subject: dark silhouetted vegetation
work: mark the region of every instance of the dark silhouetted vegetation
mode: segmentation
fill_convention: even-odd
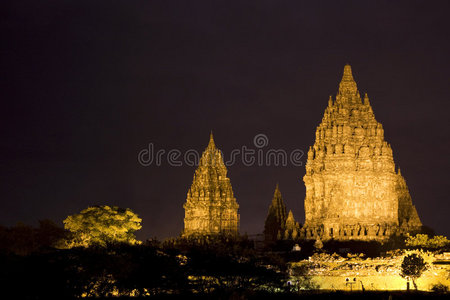
[[[412,280],[413,283],[416,290],[417,290],[417,285],[415,281],[419,278],[426,269],[427,265],[424,260],[421,256],[415,253],[413,253],[404,257],[404,258],[401,265],[401,273],[400,275],[408,280]]]
[[[0,253],[5,254],[27,255],[36,252],[44,252],[47,250],[51,250],[58,247],[61,242],[67,235],[67,231],[49,220],[40,220],[37,228],[20,223],[15,226],[7,227],[0,226]]]
[[[282,265],[284,261],[270,256],[263,258],[254,251],[252,242],[245,238],[231,239],[225,237],[189,239],[170,240],[162,243],[153,240],[138,246],[125,243],[110,244],[106,246],[77,247],[68,249],[35,247],[37,238],[32,239],[33,245],[26,245],[27,253],[12,251],[17,247],[2,252],[1,259],[0,281],[4,287],[2,293],[10,297],[36,299],[62,298],[86,296],[91,297],[106,297],[114,295],[153,296],[157,295],[230,292],[235,291],[282,291],[285,287],[285,273]],[[38,236],[39,230],[27,227],[16,229],[3,229],[13,236],[3,235],[9,239],[25,232],[27,237],[34,235]]]
[[[119,296],[125,299],[129,297],[186,297],[195,295],[207,298],[241,298],[258,299],[275,295],[279,297],[292,298],[300,293],[305,298],[319,298],[333,296],[354,297],[345,293],[314,293],[308,290],[317,288],[306,275],[308,270],[299,266],[289,270],[289,263],[305,259],[312,255],[328,255],[343,248],[362,253],[376,254],[384,248],[375,242],[340,242],[332,241],[324,242],[321,249],[314,247],[315,241],[279,241],[260,249],[255,249],[254,242],[245,236],[234,238],[224,236],[169,239],[163,242],[149,240],[141,244],[119,243],[94,244],[90,246],[67,248],[61,247],[61,241],[66,241],[71,234],[50,221],[40,221],[36,228],[21,224],[11,227],[0,227],[0,280],[4,299],[62,299],[84,297],[103,298],[113,296]],[[424,268],[417,257],[410,258],[404,260],[404,275],[414,281]],[[436,286],[434,291],[446,293],[445,286]],[[302,251],[292,251],[295,244],[300,247]],[[373,297],[382,294],[371,293]]]

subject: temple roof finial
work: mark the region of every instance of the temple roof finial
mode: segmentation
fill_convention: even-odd
[[[342,93],[350,92],[354,95],[357,91],[357,87],[352,74],[352,70],[350,65],[346,64],[344,67],[343,75],[339,86],[339,93],[344,94]]]
[[[347,63],[344,67],[343,77],[343,81],[344,79],[349,80],[353,80],[352,71],[351,66],[348,64]]]
[[[213,133],[211,129],[210,135],[210,139],[209,141],[208,148],[216,148],[213,136]]]
[[[281,195],[281,191],[280,191],[278,182],[277,181],[274,193],[274,198],[272,199],[278,199],[282,197]]]

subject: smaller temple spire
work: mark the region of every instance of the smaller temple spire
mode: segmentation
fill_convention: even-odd
[[[297,238],[299,230],[300,230],[300,226],[298,222],[296,222],[291,209],[290,211],[289,209],[288,217],[286,218],[284,238],[287,239],[293,239],[295,240]]]
[[[284,219],[286,216],[286,211],[285,204],[284,204],[280,189],[279,190],[279,185],[277,182],[275,189],[272,201],[271,208],[275,210],[278,218]]]
[[[286,207],[283,200],[280,189],[279,190],[279,185],[277,182],[272,201],[268,213],[267,217],[265,221],[264,230],[265,238],[266,242],[274,241],[278,238],[278,234],[284,232],[284,227],[286,220]]]
[[[293,215],[292,210],[289,210],[288,216],[286,220],[286,224],[293,225],[291,224],[295,224],[295,219]]]
[[[364,96],[364,104],[366,105],[370,105],[370,101],[367,93],[365,93]]]

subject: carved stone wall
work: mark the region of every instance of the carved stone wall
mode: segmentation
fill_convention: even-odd
[[[238,205],[234,196],[230,180],[227,176],[227,171],[220,150],[216,148],[212,134],[211,133],[209,144],[203,153],[196,171],[195,172],[192,185],[187,194],[186,204],[184,204],[185,214],[183,236],[200,235],[215,235],[222,234],[236,236],[239,232],[239,222]]]
[[[317,127],[315,143],[309,150],[306,166],[306,174],[303,179],[306,187],[305,208],[305,224],[300,233],[302,237],[314,239],[319,237],[323,240],[332,238],[342,240],[350,239],[369,240],[383,240],[395,233],[413,231],[422,226],[416,210],[412,203],[410,195],[404,179],[395,166],[391,146],[384,140],[384,131],[382,126],[376,119],[366,93],[362,101],[352,74],[350,65],[346,65],[337,96],[334,100],[330,97],[321,124]]]

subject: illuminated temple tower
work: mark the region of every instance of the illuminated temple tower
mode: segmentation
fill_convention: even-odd
[[[306,166],[306,174],[303,179],[306,187],[305,208],[305,225],[300,232],[302,236],[309,239],[366,240],[384,240],[393,234],[415,231],[421,228],[421,222],[412,201],[405,181],[400,172],[396,170],[391,147],[384,139],[384,131],[382,126],[376,119],[366,93],[362,101],[352,74],[351,67],[346,64],[336,99],[330,97],[321,124],[317,127],[315,143],[309,150]]]
[[[227,171],[220,150],[216,148],[212,134],[211,132],[209,144],[203,153],[196,171],[195,172],[192,185],[187,194],[186,204],[184,204],[185,212],[183,236],[202,235],[217,235],[221,234],[234,236],[238,235],[239,227],[239,222],[238,205],[234,196],[230,180],[227,176]]]

